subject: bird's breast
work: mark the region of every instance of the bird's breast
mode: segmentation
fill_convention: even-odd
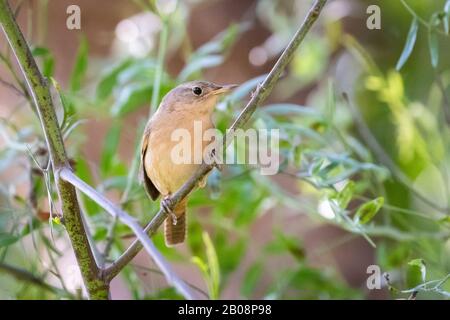
[[[207,129],[215,128],[209,117],[208,118],[198,119],[175,119],[153,124],[151,128],[148,143],[148,151],[144,160],[147,174],[161,194],[165,195],[173,193],[179,189],[195,172],[201,164],[204,150],[210,142],[203,140],[203,134]]]

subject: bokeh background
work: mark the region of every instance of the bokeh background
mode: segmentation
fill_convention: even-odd
[[[448,20],[450,1],[331,0],[270,97],[249,125],[256,128],[280,128],[282,165],[277,176],[261,176],[256,168],[243,165],[229,166],[221,173],[214,171],[205,190],[196,191],[189,202],[189,238],[185,245],[166,249],[160,232],[153,238],[158,247],[173,264],[180,276],[199,290],[204,297],[227,299],[388,299],[392,298],[443,299],[450,297],[450,274],[449,161],[450,81]],[[161,97],[178,83],[193,79],[205,79],[220,83],[240,83],[241,87],[217,106],[216,125],[225,131],[300,25],[313,1],[301,0],[194,0],[190,1],[64,0],[9,1],[18,13],[18,20],[46,77],[55,79],[54,97],[65,133],[67,148],[77,174],[146,224],[159,206],[148,200],[136,177],[137,155],[142,129]],[[56,299],[62,295],[32,284],[24,275],[32,276],[82,297],[81,281],[69,240],[58,220],[58,206],[54,188],[48,188],[51,178],[35,164],[45,164],[47,157],[41,128],[21,87],[23,80],[2,33],[0,37],[0,92],[0,299]],[[144,251],[112,283],[112,299],[137,299],[178,298]],[[128,229],[112,219],[90,200],[79,196],[93,237],[109,262],[118,257],[134,238]],[[67,30],[67,8],[74,3],[81,8],[81,30]],[[381,10],[381,30],[368,30],[368,6],[377,5]],[[370,264],[390,276],[380,276],[380,289],[367,288]]]

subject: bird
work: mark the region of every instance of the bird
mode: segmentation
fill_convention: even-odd
[[[168,204],[170,196],[174,193],[194,174],[201,164],[193,161],[188,163],[173,162],[172,154],[173,149],[178,142],[174,141],[172,134],[177,129],[187,130],[192,136],[194,129],[194,123],[201,124],[202,133],[206,130],[215,128],[212,118],[214,109],[220,97],[234,89],[238,85],[220,85],[206,81],[191,81],[177,86],[167,93],[162,100],[157,110],[148,121],[145,127],[141,144],[140,179],[149,198],[155,201],[161,195],[161,207],[169,213],[164,222],[164,232],[165,244],[170,247],[185,242],[187,231],[186,227],[187,223],[186,216],[187,197],[179,202],[171,211]],[[191,143],[192,155],[196,152],[203,152],[208,142],[203,141],[199,144]],[[206,177],[198,183],[198,187],[203,188],[206,184]]]

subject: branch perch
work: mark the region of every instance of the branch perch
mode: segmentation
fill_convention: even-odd
[[[250,100],[231,127],[225,141],[228,145],[233,139],[235,130],[243,127],[249,120],[259,105],[268,97],[281,74],[292,59],[295,52],[306,36],[311,28],[318,18],[325,5],[328,0],[316,0],[305,19],[303,23],[294,36],[266,78],[258,87]],[[199,181],[213,169],[213,165],[203,164],[198,170],[170,199],[168,208],[172,209],[196,187]],[[114,263],[105,270],[105,275],[107,279],[112,279],[133,259],[142,248],[142,244],[136,240],[130,246]],[[153,235],[166,218],[167,214],[166,210],[160,209],[144,230],[149,236]]]

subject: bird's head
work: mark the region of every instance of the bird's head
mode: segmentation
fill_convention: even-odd
[[[192,81],[180,85],[171,90],[164,98],[160,107],[167,109],[169,111],[184,111],[199,112],[203,113],[208,112],[212,112],[220,96],[229,92],[238,85],[220,85],[206,81]]]

